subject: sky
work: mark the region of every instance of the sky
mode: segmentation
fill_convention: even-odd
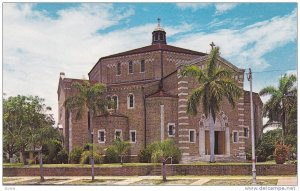
[[[285,73],[292,74],[297,74],[297,3],[291,3],[111,3],[3,3],[3,91],[7,96],[26,95],[36,95],[45,99],[45,105],[52,107],[56,121],[58,110],[57,91],[60,72],[65,72],[67,78],[88,78],[88,73],[99,59],[101,57],[149,45],[151,44],[151,34],[157,23],[157,18],[161,18],[161,26],[167,31],[167,44],[202,52],[209,53],[210,48],[209,44],[213,41],[220,48],[221,56],[240,68],[245,69],[251,68],[253,72],[253,90],[257,92],[264,87],[271,85],[277,86],[278,79]],[[245,77],[244,89],[249,90],[249,84]],[[262,97],[262,101],[266,101],[267,97]]]

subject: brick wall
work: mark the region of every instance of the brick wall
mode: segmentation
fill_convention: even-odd
[[[167,174],[170,175],[232,175],[252,175],[252,168],[251,164],[247,165],[184,165],[167,165]],[[152,165],[147,165],[143,166],[138,166],[108,167],[95,167],[95,176],[136,176],[157,175],[157,171],[162,167],[159,164],[158,166]],[[297,175],[297,165],[257,165],[256,168],[258,176],[267,175]],[[58,168],[52,167],[54,168],[44,168],[44,172],[45,176],[90,176],[91,172],[91,168],[69,167],[64,167]],[[22,176],[39,176],[39,168],[15,168],[3,167],[3,177]]]

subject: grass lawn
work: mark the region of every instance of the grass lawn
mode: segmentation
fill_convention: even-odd
[[[116,182],[124,180],[125,179],[95,179],[94,183],[93,181],[92,183],[91,179],[80,179],[82,180],[77,180],[70,182],[64,184],[67,185],[100,185],[98,184],[105,185],[111,185]]]
[[[205,186],[241,186],[252,185],[252,179],[213,179],[203,184]],[[258,179],[257,181],[257,185],[269,186],[273,186],[277,185],[278,179]]]
[[[52,179],[48,178],[48,180],[46,177],[44,182],[40,182],[40,178],[34,178],[36,179],[32,179],[19,182],[13,183],[15,185],[49,185],[59,182],[64,181],[69,179],[62,179],[50,178]]]
[[[162,179],[143,179],[143,180],[136,182],[135,182],[129,185],[189,185],[194,182],[198,180],[196,179],[174,179],[168,180],[165,182],[162,181]]]
[[[17,180],[18,178],[4,177],[2,179],[3,182],[7,182]]]

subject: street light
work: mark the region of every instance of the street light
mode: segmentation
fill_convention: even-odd
[[[255,165],[256,161],[255,152],[255,137],[254,132],[255,134],[254,127],[254,121],[253,106],[252,89],[252,73],[250,67],[249,69],[249,73],[247,74],[247,78],[250,83],[250,104],[251,120],[251,134],[252,150],[252,174],[253,178],[252,183],[255,184],[256,184],[256,169]]]

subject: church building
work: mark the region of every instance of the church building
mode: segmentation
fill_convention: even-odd
[[[107,86],[106,98],[115,102],[116,109],[109,108],[109,116],[98,115],[93,118],[93,142],[100,145],[103,149],[112,144],[117,137],[130,142],[131,146],[129,153],[131,161],[137,161],[140,150],[153,142],[168,139],[173,139],[182,152],[182,162],[201,161],[209,161],[210,150],[208,122],[200,106],[197,115],[193,116],[187,113],[187,101],[190,94],[198,85],[195,79],[188,77],[182,77],[179,72],[184,65],[195,65],[201,68],[205,68],[208,55],[204,53],[168,45],[166,33],[159,23],[152,33],[152,44],[147,46],[107,56],[100,58],[88,74],[90,81],[103,83]],[[244,90],[242,96],[236,101],[236,107],[232,108],[226,100],[222,101],[221,110],[216,119],[215,138],[215,152],[217,161],[241,161],[246,159],[245,151],[251,147],[250,112],[250,93]],[[76,93],[71,84],[75,82],[83,82],[79,79],[66,78],[65,73],[61,72],[58,87],[59,125],[63,127],[64,145],[69,152],[76,146],[83,146],[88,141],[88,119],[87,115],[80,120],[76,120],[72,112],[67,112],[63,104],[66,98]],[[253,93],[255,134],[257,140],[262,135],[262,102],[257,93]],[[222,57],[218,57],[218,65],[233,71],[233,78],[242,90],[244,87],[244,76],[245,70],[237,67]]]

